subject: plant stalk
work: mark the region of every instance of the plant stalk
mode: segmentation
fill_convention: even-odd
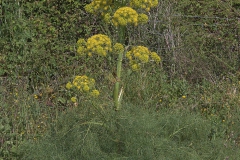
[[[114,100],[115,110],[120,110],[121,101],[122,97],[123,89],[122,91],[123,87],[121,90],[121,94],[120,91],[119,93],[121,76],[122,64],[123,56],[124,52],[120,52],[122,53],[119,53],[117,63],[117,71],[116,80],[114,88],[113,98]],[[123,44],[124,44],[125,34],[125,27],[120,27],[119,30],[119,42]]]

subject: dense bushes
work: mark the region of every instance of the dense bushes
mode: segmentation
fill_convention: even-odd
[[[0,75],[10,77],[26,76],[36,85],[40,83],[50,83],[51,80],[58,80],[74,73],[75,70],[81,71],[82,67],[76,59],[74,49],[75,44],[78,38],[88,36],[97,32],[99,29],[98,25],[94,24],[97,20],[91,18],[84,12],[83,7],[87,2],[83,1],[57,1],[53,0],[49,1],[41,1],[2,1],[2,5],[1,12],[2,10],[1,37],[1,68]]]

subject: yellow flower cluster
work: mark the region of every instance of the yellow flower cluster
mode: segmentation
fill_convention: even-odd
[[[103,13],[107,11],[112,3],[112,0],[93,0],[91,3],[85,6],[85,10],[90,13],[95,14],[99,13],[97,12],[101,12]]]
[[[130,6],[137,8],[139,8],[143,9],[147,11],[151,11],[149,10],[153,7],[156,7],[158,4],[158,0],[131,0],[130,2]]]
[[[126,53],[126,57],[129,59],[131,67],[133,71],[136,71],[140,69],[140,65],[141,63],[145,63],[149,62],[150,57],[156,62],[160,62],[161,59],[160,58],[157,54],[156,52],[150,52],[147,47],[141,46],[135,46],[137,47],[133,47],[131,50]]]
[[[76,101],[77,103],[77,97],[73,97],[72,96],[71,101],[75,103]]]
[[[77,53],[80,55],[84,55],[86,51],[85,45],[86,47],[86,41],[85,40],[81,38],[81,40],[80,38],[77,42],[77,48],[78,46],[77,51]]]
[[[124,46],[120,43],[116,43],[113,47],[113,52],[117,54],[120,53],[122,53],[124,50]]]
[[[136,26],[138,23],[138,14],[135,10],[130,7],[122,7],[120,8],[114,13],[112,21],[114,26],[126,26],[128,24],[134,24]]]
[[[95,53],[101,56],[106,56],[107,54],[107,52],[111,52],[112,51],[112,47],[110,38],[107,36],[102,34],[98,34],[93,36],[88,39],[86,44],[87,46],[87,50],[89,54],[91,53]]]
[[[156,52],[151,52],[151,54],[150,55],[153,60],[158,63],[159,61],[160,63],[161,59]]]
[[[96,54],[102,56],[106,56],[108,52],[111,52],[112,50],[112,46],[110,38],[107,36],[102,34],[98,34],[89,38],[86,43],[83,39],[79,39],[77,43],[78,49],[77,47],[77,51],[79,55],[83,55],[88,54],[90,56],[92,56],[92,54]]]
[[[138,60],[139,62],[139,60],[143,63],[145,63],[149,61],[149,56],[151,52],[149,51],[147,47],[141,46],[135,46],[137,47],[133,47],[130,51],[126,53],[126,57],[131,61]]]
[[[138,15],[138,22],[143,24],[148,22],[148,16],[146,14],[142,14],[142,13]]]
[[[108,13],[107,13],[103,16],[103,20],[108,24],[110,23],[111,19],[111,15]]]
[[[74,82],[69,82],[66,84],[66,88],[70,90],[71,89],[76,89],[81,92],[84,93],[90,93],[90,95],[98,97],[97,96],[99,95],[99,91],[94,89],[95,84],[95,80],[86,76],[87,75],[82,75],[84,76],[76,76],[73,81]]]

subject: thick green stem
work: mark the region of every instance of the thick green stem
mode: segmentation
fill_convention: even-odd
[[[120,52],[122,53],[119,53],[117,63],[117,72],[115,85],[114,89],[114,93],[113,97],[114,99],[115,109],[118,110],[120,109],[122,94],[123,93],[122,88],[120,92],[119,93],[120,85],[120,80],[121,76],[122,64],[123,56],[124,52]],[[119,30],[119,42],[123,44],[124,43],[125,35],[125,27],[120,27]]]

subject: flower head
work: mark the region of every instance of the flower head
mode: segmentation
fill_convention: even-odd
[[[138,17],[138,22],[143,24],[148,22],[148,16],[145,14],[139,14]]]
[[[103,17],[104,23],[105,21],[108,25],[109,24],[111,19],[111,15],[108,13],[106,13]]]
[[[135,64],[131,65],[132,70],[134,71],[138,71],[140,69],[140,65],[138,64]]]
[[[102,56],[106,56],[108,52],[111,52],[112,51],[112,47],[110,38],[107,36],[102,34],[98,34],[96,35],[95,35],[89,38],[86,43],[86,47],[87,47],[86,51],[91,53],[96,53],[98,55]]]
[[[94,13],[96,14],[100,12],[106,12],[109,8],[112,3],[112,0],[93,0],[91,3],[85,6],[85,10],[90,13],[94,14]]]
[[[136,46],[138,47],[134,47],[128,52],[127,52],[126,56],[130,61],[135,60],[140,62],[141,63],[147,63],[149,60],[149,56],[151,52],[148,50],[149,49],[143,46]]]
[[[71,101],[75,103],[77,100],[77,98],[76,97],[73,97],[72,96]]]
[[[80,38],[77,42],[77,48],[78,46],[77,51],[77,53],[80,55],[84,55],[86,50],[86,46],[85,48],[86,44],[86,41],[85,40],[81,38],[81,40]]]
[[[113,47],[113,52],[116,53],[122,53],[124,50],[124,46],[120,43],[116,43]]]
[[[130,2],[130,6],[135,7],[133,8],[138,8],[143,9],[147,11],[151,10],[150,9],[150,8],[155,7],[158,5],[158,0],[131,0]]]
[[[75,91],[75,93],[79,94],[79,93],[83,94],[87,94],[91,96],[97,96],[99,95],[99,91],[95,89],[95,80],[86,76],[87,75],[82,75],[84,76],[75,76],[74,80],[72,82],[68,82],[66,85],[66,88],[71,89],[73,90],[71,91]],[[75,102],[74,97],[73,98],[72,96],[71,101]]]
[[[136,26],[138,23],[138,14],[135,10],[130,7],[122,7],[120,8],[114,13],[112,23],[113,21],[114,26],[125,26],[129,24],[132,24]]]
[[[66,85],[66,86],[67,89],[71,89],[72,87],[71,81],[70,83],[69,81]]]
[[[160,62],[161,59],[160,58],[157,54],[156,52],[150,52],[148,48],[143,46],[138,46],[134,47],[129,51],[126,54],[126,56],[129,61],[130,65],[132,69],[132,70],[136,71],[140,69],[140,64],[144,63],[148,63],[150,59],[150,58],[154,60],[156,62]]]
[[[100,96],[99,95],[99,91],[98,90],[94,90],[91,92],[91,96],[96,97]]]
[[[151,57],[155,62],[159,63],[161,60],[161,59],[156,52],[151,52]]]

